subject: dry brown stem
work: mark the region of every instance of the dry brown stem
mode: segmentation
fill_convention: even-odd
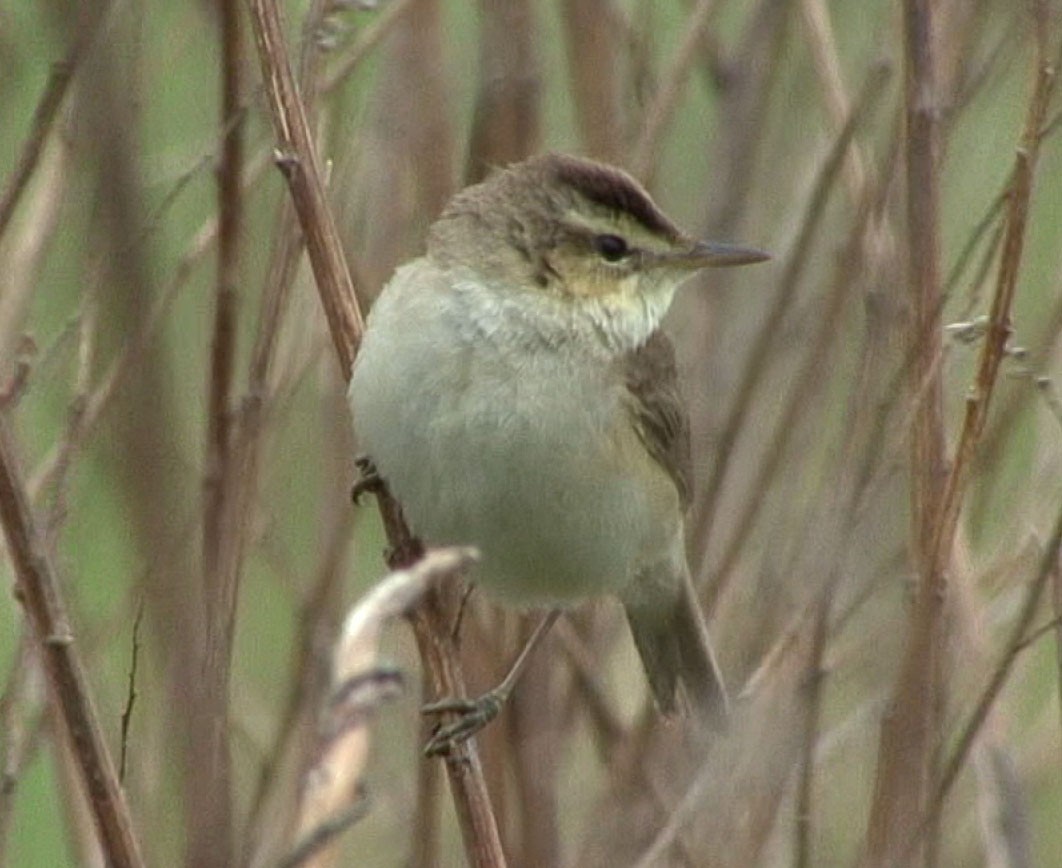
[[[240,105],[242,90],[242,63],[240,9],[238,0],[224,0],[218,5],[221,48],[221,105],[220,109],[221,155],[217,171],[218,225],[218,253],[213,331],[208,389],[205,497],[203,516],[204,528],[204,570],[208,588],[216,584],[225,486],[225,470],[228,465],[230,445],[231,397],[236,339],[236,306],[243,218],[243,200],[241,186],[244,154],[243,115]]]
[[[878,773],[868,835],[868,865],[886,865],[909,857],[912,837],[924,840],[932,858],[944,799],[967,755],[972,739],[1009,669],[1009,659],[1002,662],[980,707],[938,780],[934,780],[931,758],[936,748],[933,729],[942,703],[942,654],[945,584],[961,508],[1010,332],[1010,315],[1022,253],[1035,165],[1055,73],[1047,56],[1046,21],[1039,24],[1036,79],[1016,160],[1008,206],[1002,258],[987,331],[950,471],[944,479],[943,428],[939,374],[939,294],[936,185],[939,142],[935,118],[931,39],[932,25],[927,6],[913,0],[905,7],[908,51],[908,213],[916,327],[924,341],[914,367],[915,384],[920,395],[913,432],[913,533],[921,578],[911,621],[911,633],[898,681],[893,708],[882,727]],[[1039,578],[1018,622],[1023,636],[1029,625],[1044,578]]]
[[[317,283],[344,379],[349,378],[363,329],[362,318],[357,306],[354,287],[342,251],[340,239],[326,199],[316,152],[302,101],[292,71],[277,3],[266,0],[249,0],[254,34],[266,88],[266,94],[277,142],[276,161],[288,184],[304,235],[311,266]]]
[[[942,665],[944,577],[933,553],[932,531],[941,501],[944,467],[944,442],[940,372],[939,183],[939,111],[931,4],[923,0],[906,0],[904,7],[907,243],[909,294],[913,318],[911,333],[917,342],[910,370],[911,391],[916,401],[911,428],[911,540],[919,577],[908,642],[891,706],[882,724],[877,775],[867,834],[867,867],[889,864],[910,839],[926,807],[932,780],[938,713],[942,705]],[[929,853],[934,849],[935,834],[929,841]]]
[[[243,114],[240,107],[242,54],[239,0],[222,0],[218,9],[221,49],[221,89],[220,110],[221,152],[217,172],[218,228],[218,251],[213,328],[209,366],[202,538],[203,551],[202,570],[205,630],[201,678],[195,681],[199,692],[197,712],[212,722],[207,738],[207,761],[213,770],[213,804],[189,833],[191,859],[198,864],[223,865],[233,859],[232,762],[229,738],[229,689],[238,574],[225,568],[227,476],[232,472],[231,399],[236,343],[236,307],[243,205],[240,179],[243,167]]]
[[[56,719],[73,753],[88,806],[95,822],[101,848],[115,868],[136,868],[143,864],[128,808],[91,699],[84,670],[67,615],[59,584],[32,517],[24,484],[16,468],[14,453],[6,422],[0,419],[0,518],[16,578],[17,594],[35,634],[37,649],[47,677],[49,693],[56,710]]]

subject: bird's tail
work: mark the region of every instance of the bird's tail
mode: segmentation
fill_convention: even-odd
[[[632,592],[624,595],[624,603],[632,634],[647,674],[657,705],[664,714],[675,712],[679,682],[696,715],[715,729],[723,729],[728,715],[728,700],[725,685],[711,645],[709,635],[687,571],[678,576],[649,574],[633,583]]]

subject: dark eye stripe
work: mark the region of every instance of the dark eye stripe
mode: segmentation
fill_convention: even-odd
[[[592,243],[594,248],[606,261],[615,262],[621,259],[630,252],[627,242],[620,236],[609,234],[602,234],[594,237]]]

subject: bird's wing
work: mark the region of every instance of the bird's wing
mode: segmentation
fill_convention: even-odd
[[[668,474],[676,486],[683,509],[688,505],[692,490],[692,469],[688,415],[679,390],[674,350],[671,341],[662,331],[656,330],[642,346],[626,354],[622,359],[624,379],[630,400],[631,419],[638,436],[651,456]]]

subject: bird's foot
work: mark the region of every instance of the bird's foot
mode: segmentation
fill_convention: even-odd
[[[352,486],[351,493],[351,499],[355,505],[360,505],[360,500],[366,494],[379,492],[384,483],[371,458],[366,455],[360,455],[355,460],[355,466],[358,472],[358,477]]]
[[[451,714],[457,716],[452,722],[437,725],[425,748],[425,755],[430,757],[447,755],[458,745],[467,740],[490,723],[498,715],[508,698],[508,691],[494,689],[474,699],[448,698],[426,705],[422,709],[422,715],[433,715]]]

